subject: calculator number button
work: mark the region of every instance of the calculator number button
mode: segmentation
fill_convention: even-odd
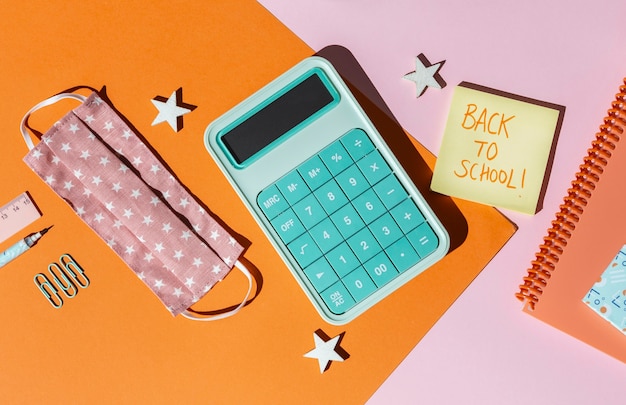
[[[310,234],[316,243],[323,253],[330,251],[333,247],[337,246],[342,240],[341,236],[339,232],[330,220],[327,218],[319,224],[310,230]]]
[[[308,229],[312,227],[324,219],[326,215],[322,207],[315,197],[311,194],[293,206],[293,210],[301,221],[304,226]]]
[[[341,190],[337,183],[333,180],[331,180],[314,192],[314,194],[328,215],[332,214],[347,203],[348,203],[348,199]]]
[[[379,287],[383,286],[394,278],[395,278],[398,273],[396,269],[384,252],[380,252],[379,254],[365,264],[364,266],[367,272],[373,280],[375,284]]]
[[[403,236],[402,232],[389,213],[387,213],[372,223],[369,227],[375,237],[381,246],[381,247],[385,248]]]
[[[353,251],[361,262],[365,262],[374,256],[381,251],[381,247],[376,240],[369,230],[366,228],[357,233],[352,237],[347,240],[348,244]]]
[[[353,270],[360,264],[356,256],[349,246],[344,242],[328,253],[326,256],[330,264],[339,277],[344,277]]]
[[[375,291],[377,287],[363,267],[359,267],[359,268],[352,272],[343,279],[344,283],[351,294],[358,302],[364,299]]]
[[[369,184],[356,165],[352,165],[352,166],[340,174],[336,178],[337,182],[348,198],[353,199],[362,193],[369,188]]]
[[[367,191],[353,201],[353,204],[360,216],[363,218],[364,222],[368,224],[386,212],[386,210],[383,204],[372,189],[368,189]]]
[[[344,238],[347,238],[355,234],[358,230],[362,229],[365,225],[363,221],[354,208],[351,204],[347,204],[347,205],[343,207],[332,215],[331,214],[331,219]]]

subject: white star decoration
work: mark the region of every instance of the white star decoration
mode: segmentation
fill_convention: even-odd
[[[337,348],[342,337],[342,334],[338,335],[331,339],[325,340],[325,333],[318,329],[313,335],[315,344],[315,348],[303,355],[305,357],[318,359],[320,371],[320,373],[324,373],[328,368],[332,360],[333,361],[343,362],[344,358],[337,352]]]
[[[404,79],[415,82],[416,88],[416,97],[419,97],[426,91],[427,87],[431,87],[439,89],[443,88],[446,84],[438,73],[445,61],[442,61],[432,65],[422,53],[416,57],[415,64],[416,70],[403,76]]]
[[[178,132],[183,128],[182,116],[194,110],[196,107],[182,102],[182,87],[173,92],[169,98],[158,96],[151,100],[153,104],[159,111],[157,116],[152,123],[153,126],[166,121],[174,131]]]

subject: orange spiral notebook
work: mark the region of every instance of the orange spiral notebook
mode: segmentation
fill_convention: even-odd
[[[545,237],[516,295],[524,304],[525,312],[626,363],[626,334],[599,315],[586,303],[590,290],[599,279],[626,242],[626,186],[625,182],[626,166],[626,141],[620,142],[626,129],[626,79],[620,88],[589,149]],[[626,311],[626,304],[623,299],[613,305],[611,310]]]

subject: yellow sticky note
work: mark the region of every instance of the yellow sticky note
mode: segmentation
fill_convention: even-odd
[[[552,154],[561,125],[565,107],[498,91],[462,81],[455,89],[439,155],[434,170],[431,186],[432,190],[448,195],[497,207],[533,214],[537,212]]]

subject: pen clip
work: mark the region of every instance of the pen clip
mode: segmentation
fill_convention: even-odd
[[[39,273],[34,276],[34,282],[42,293],[53,307],[57,309],[61,308],[63,304],[63,300],[58,293],[57,289],[54,286],[44,274]],[[38,279],[43,278],[43,282]],[[53,296],[57,298],[53,300]]]

